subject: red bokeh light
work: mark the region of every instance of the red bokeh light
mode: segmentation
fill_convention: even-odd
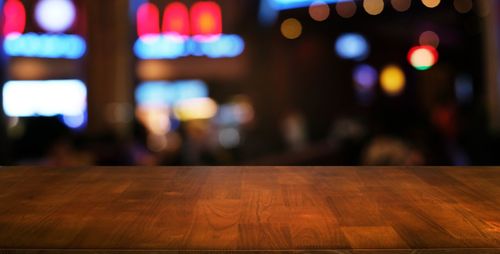
[[[154,4],[150,3],[144,3],[138,8],[137,15],[137,33],[139,37],[146,35],[152,35],[159,34],[160,32],[159,13],[159,9]]]
[[[165,8],[163,20],[163,24],[162,28],[164,33],[176,33],[184,36],[188,36],[190,32],[189,21],[189,14],[188,9],[183,3],[175,2],[170,4]]]
[[[25,28],[26,22],[26,14],[24,6],[19,0],[7,0],[4,6],[3,11],[3,35],[6,36],[12,33],[23,33]]]
[[[192,34],[197,35],[220,35],[222,32],[222,25],[221,8],[217,3],[209,1],[204,1],[200,2],[193,4],[190,11],[191,15],[191,24]]]

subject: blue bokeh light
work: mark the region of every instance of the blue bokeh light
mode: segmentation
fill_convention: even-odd
[[[311,5],[315,0],[264,0],[262,1],[267,1],[269,6],[274,9],[277,10],[283,10],[290,9],[307,7]],[[322,1],[328,4],[340,2],[345,0],[324,0]]]
[[[335,49],[337,53],[341,58],[353,60],[359,60],[357,61],[364,60],[368,56],[370,49],[369,45],[366,39],[362,35],[355,33],[348,33],[340,36],[337,40],[335,44]]]
[[[353,72],[353,78],[356,84],[358,89],[370,89],[374,88],[375,85],[378,80],[378,72],[371,66],[367,64],[363,64],[356,67]]]
[[[138,39],[134,46],[134,51],[137,57],[141,59],[175,59],[187,56],[205,56],[211,58],[229,58],[238,56],[244,51],[245,45],[244,41],[239,35],[221,35],[212,40],[197,40],[193,38],[185,38],[173,35],[150,35]]]
[[[165,106],[172,105],[182,100],[196,98],[208,97],[208,89],[206,83],[200,80],[181,80],[173,82],[163,81],[154,81],[144,82],[139,85],[135,92],[136,102],[140,105]]]
[[[81,129],[85,127],[87,122],[87,115],[85,111],[84,113],[77,115],[63,115],[61,119],[64,124],[68,127],[74,129]]]
[[[43,34],[28,33],[20,35],[11,35],[6,37],[3,43],[3,47],[6,55],[16,57],[26,57],[49,58],[56,58],[77,59],[82,57],[86,51],[86,43],[84,39],[78,35],[56,34]]]

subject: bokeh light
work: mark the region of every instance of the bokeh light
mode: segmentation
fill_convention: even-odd
[[[420,45],[425,46],[425,45],[435,47],[433,48],[437,48],[439,46],[440,40],[439,36],[434,32],[432,31],[424,31],[419,37],[419,41]]]
[[[87,91],[86,86],[81,80],[72,79],[70,80],[15,80],[6,82],[3,87],[3,105],[4,111],[7,116],[20,117],[43,116],[54,116],[58,115],[77,116],[85,114],[87,107]]]
[[[188,9],[184,3],[178,2],[175,2],[168,4],[164,11],[162,31],[165,33],[175,33],[179,35],[188,36],[190,33],[190,28],[189,13]]]
[[[330,13],[330,9],[329,5],[322,1],[314,1],[309,7],[309,13],[312,19],[316,21],[323,21],[325,20],[329,17]]]
[[[160,33],[160,28],[159,9],[154,4],[146,2],[140,5],[137,11],[136,17],[137,19],[137,35],[140,37],[151,35],[156,35]]]
[[[199,1],[201,2],[196,2],[192,5],[190,10],[191,18],[191,30],[192,34],[209,36],[218,35],[222,34],[222,18],[221,9],[219,5],[215,2],[209,1]]]
[[[340,36],[337,40],[335,44],[335,48],[337,53],[341,58],[355,60],[363,60],[368,56],[370,49],[369,45],[366,39],[362,35],[355,33],[348,33]]]
[[[171,126],[170,119],[170,108],[166,105],[138,105],[135,113],[137,118],[146,128],[150,133],[157,135],[163,135],[170,131]]]
[[[299,38],[302,32],[302,26],[300,22],[297,19],[293,18],[289,18],[285,20],[284,20],[281,25],[281,32],[284,37],[288,39],[294,39]]]
[[[441,0],[422,0],[423,5],[424,5],[429,8],[434,8],[438,6],[441,2]]]
[[[395,65],[389,65],[384,68],[381,73],[380,78],[381,88],[387,95],[392,96],[396,96],[402,93],[404,89],[406,82],[406,78],[404,73],[401,68]]]
[[[194,99],[189,99],[181,101],[175,105],[174,110],[175,115],[179,120],[183,121],[198,120],[209,119],[215,116],[217,112],[218,107],[215,101],[210,98],[192,98]]]
[[[23,3],[18,0],[9,0],[4,3],[3,9],[3,34],[5,37],[11,34],[22,34],[24,31],[26,23],[26,13]]]
[[[382,0],[364,0],[363,2],[363,6],[366,12],[371,15],[377,15],[381,13],[383,11],[384,7],[384,1]]]
[[[7,56],[29,57],[48,58],[56,58],[77,59],[82,57],[86,51],[86,43],[84,39],[78,35],[66,34],[43,34],[28,33],[20,35],[11,34],[4,39],[3,48]]]
[[[433,47],[429,46],[416,46],[418,47],[414,47],[409,51],[408,56],[408,60],[411,65],[416,69],[421,71],[426,70],[430,68],[437,62],[438,58],[438,54],[437,50]]]
[[[403,12],[408,10],[411,6],[412,0],[391,0],[391,3],[393,7],[396,11]]]
[[[208,97],[208,88],[206,83],[201,80],[179,80],[174,82],[166,81],[150,81],[141,83],[137,88],[135,92],[135,98],[138,105],[161,106],[169,106],[183,100],[195,98]]]
[[[48,32],[59,33],[63,32],[70,28],[73,24],[76,18],[76,10],[74,5],[71,0],[40,0],[37,4],[35,8],[35,17],[37,22],[44,30]]]
[[[374,87],[378,80],[378,74],[376,70],[371,66],[367,64],[363,64],[356,67],[353,72],[353,78],[355,82],[357,88],[363,90],[370,90]]]
[[[218,135],[218,139],[219,143],[223,148],[230,149],[234,148],[240,145],[241,138],[238,129],[230,127],[231,128],[224,128],[219,131]]]
[[[453,4],[456,11],[463,14],[468,12],[472,10],[473,6],[473,4],[472,0],[454,0]]]
[[[211,40],[204,40],[199,38],[208,38],[206,37],[187,37],[171,34],[166,34],[164,35],[146,35],[138,38],[134,45],[134,51],[136,56],[142,59],[175,59],[188,56],[205,56],[211,58],[230,58],[238,56],[243,53],[245,46],[245,42],[239,35],[231,34],[225,34],[215,37]]]
[[[351,0],[346,0],[344,1],[338,2],[335,7],[338,15],[344,18],[349,18],[355,15],[355,14],[357,10],[357,5]]]
[[[84,114],[76,115],[75,116],[69,115],[63,115],[62,118],[63,123],[68,127],[74,129],[80,129],[84,127],[86,125],[87,121],[87,116],[84,112]]]
[[[472,101],[474,93],[474,86],[472,77],[468,74],[461,74],[455,78],[455,94],[458,102],[462,104],[468,103]]]

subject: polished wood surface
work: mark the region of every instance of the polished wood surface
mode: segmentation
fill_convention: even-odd
[[[173,250],[221,250],[332,251],[336,253],[366,253],[378,251],[382,253],[500,253],[500,168],[434,167],[241,167],[118,167],[64,168],[0,167],[0,253],[57,253],[89,250],[99,253],[119,253],[126,250],[137,250],[145,253],[151,250],[161,253]]]

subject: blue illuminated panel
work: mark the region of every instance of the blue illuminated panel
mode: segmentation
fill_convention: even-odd
[[[3,41],[3,48],[7,56],[22,57],[53,58],[79,59],[86,53],[86,43],[84,39],[78,35],[58,34],[45,34],[25,33],[27,34],[15,35],[10,35]]]
[[[307,7],[312,4],[315,0],[264,0],[262,1],[267,1],[269,6],[274,9],[277,10],[281,10],[297,8]],[[328,4],[345,1],[343,0],[321,0],[324,2]]]
[[[205,56],[211,58],[227,58],[239,56],[244,51],[245,45],[243,39],[237,35],[229,35],[223,34],[213,39],[205,40],[200,40],[195,37],[189,38],[185,38],[173,35],[152,35],[139,38],[134,45],[134,51],[137,57],[144,59],[175,59],[188,56]]]
[[[183,100],[187,99],[207,97],[208,93],[207,85],[202,80],[183,80],[174,82],[162,81],[156,81],[144,82],[139,85],[135,92],[136,101],[140,105],[171,105]]]

